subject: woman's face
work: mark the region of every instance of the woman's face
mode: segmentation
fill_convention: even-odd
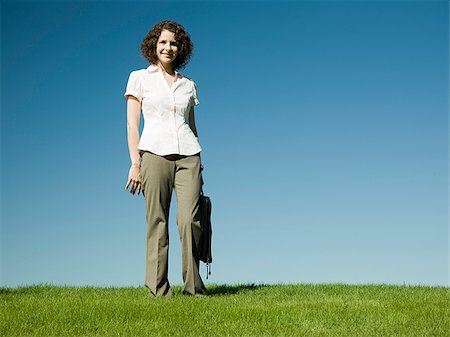
[[[167,30],[163,30],[157,42],[156,51],[157,56],[159,61],[163,64],[169,64],[174,61],[177,55],[178,47],[177,42],[175,38],[175,34]]]

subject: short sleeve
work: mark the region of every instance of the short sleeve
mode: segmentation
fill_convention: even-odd
[[[132,71],[129,76],[127,84],[125,94],[124,92],[124,97],[127,98],[127,95],[131,95],[135,97],[141,102],[143,97],[143,91],[141,83],[139,73],[138,75],[137,71]]]
[[[198,99],[197,92],[197,88],[195,82],[192,80],[191,80],[193,88],[193,96],[194,104],[197,105],[200,103]]]

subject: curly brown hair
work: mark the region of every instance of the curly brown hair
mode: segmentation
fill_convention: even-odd
[[[177,42],[178,48],[177,56],[172,63],[173,69],[177,70],[185,67],[191,58],[194,47],[189,35],[181,24],[174,21],[165,20],[160,22],[153,26],[144,39],[140,46],[141,51],[143,55],[148,61],[151,64],[158,64],[158,59],[156,53],[156,48],[157,42],[163,30],[167,30],[175,34],[175,38]]]

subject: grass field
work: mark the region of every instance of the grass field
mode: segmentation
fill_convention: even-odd
[[[449,336],[449,287],[374,285],[316,284],[282,285],[208,285],[208,296],[199,298],[182,295],[180,287],[174,287],[174,297],[168,298],[149,299],[146,287],[113,288],[75,287],[41,285],[13,288],[1,288],[0,335],[4,337],[15,336],[214,336],[435,336]]]

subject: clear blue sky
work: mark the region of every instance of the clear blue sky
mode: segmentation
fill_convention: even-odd
[[[126,134],[126,103],[123,95],[130,70],[148,67],[139,50],[140,41],[157,21],[168,19],[179,21],[190,33],[196,47],[190,64],[181,72],[197,81],[200,104],[196,110],[206,182],[205,192],[213,199],[213,273],[208,283],[319,283],[328,282],[448,285],[448,211],[449,5],[447,1],[343,2],[2,2],[1,49],[1,285],[14,286],[41,283],[111,286],[143,286],[145,266],[145,206],[143,196],[132,196],[124,190],[130,163]],[[173,203],[170,224],[169,280],[173,284],[181,284],[181,256]]]

